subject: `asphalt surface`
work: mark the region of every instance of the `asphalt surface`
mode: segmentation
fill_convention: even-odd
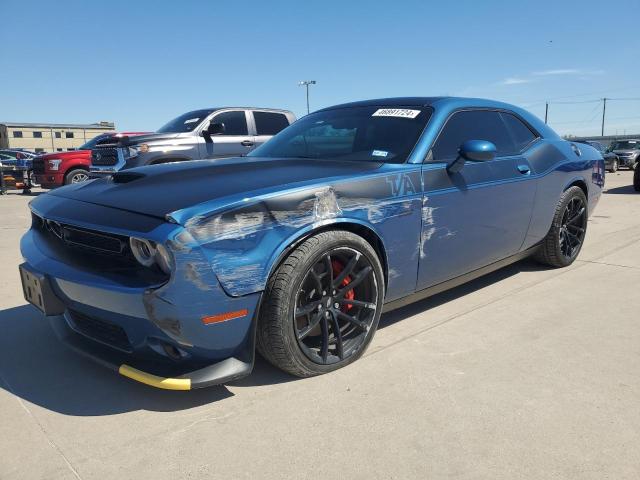
[[[140,385],[91,363],[60,345],[46,322],[22,297],[17,267],[20,262],[18,240],[29,224],[27,197],[15,194],[0,198],[0,479],[248,478],[459,479],[638,479],[640,474],[640,196],[633,191],[631,171],[607,175],[607,189],[589,223],[584,250],[571,268],[550,270],[526,260],[451,291],[383,316],[380,329],[364,358],[349,367],[329,375],[303,380],[291,378],[259,360],[252,376],[229,385],[191,392],[167,392]]]

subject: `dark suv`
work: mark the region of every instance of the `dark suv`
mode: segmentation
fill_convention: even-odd
[[[274,109],[225,107],[203,109],[188,112],[172,120],[154,133],[135,137],[111,138],[99,141],[92,151],[90,172],[94,176],[113,173],[119,170],[146,165],[189,160],[223,158],[245,155],[296,120],[292,112]]]
[[[587,144],[593,147],[601,153],[605,161],[605,168],[610,172],[615,173],[620,165],[620,161],[617,155],[607,150],[602,143],[595,141],[583,140],[585,141],[576,141],[576,143],[582,143]]]
[[[632,139],[628,140],[622,140],[614,141],[609,148],[609,151],[615,153],[619,159],[619,165],[627,167],[634,170],[640,160],[640,139]]]

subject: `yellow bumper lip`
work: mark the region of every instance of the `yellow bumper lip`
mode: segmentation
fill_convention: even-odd
[[[170,390],[191,390],[191,379],[185,378],[166,378],[147,373],[122,363],[118,370],[120,374],[126,377],[139,382],[156,388]]]

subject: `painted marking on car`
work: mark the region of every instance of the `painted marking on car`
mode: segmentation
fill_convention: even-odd
[[[413,119],[417,117],[421,112],[420,110],[404,109],[397,109],[388,108],[384,109],[379,109],[375,111],[372,115],[373,116],[396,117]]]

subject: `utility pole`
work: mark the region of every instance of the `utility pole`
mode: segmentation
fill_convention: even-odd
[[[304,80],[306,81],[301,81],[297,84],[300,86],[305,86],[306,88],[306,96],[307,110],[307,114],[311,113],[310,112],[309,101],[309,85],[313,85],[316,84],[316,80]]]
[[[545,105],[545,124],[547,124],[548,118],[549,102],[547,101]]]
[[[601,136],[604,136],[605,115],[606,111],[606,104],[607,98],[603,98],[603,106],[602,121],[601,132]]]

